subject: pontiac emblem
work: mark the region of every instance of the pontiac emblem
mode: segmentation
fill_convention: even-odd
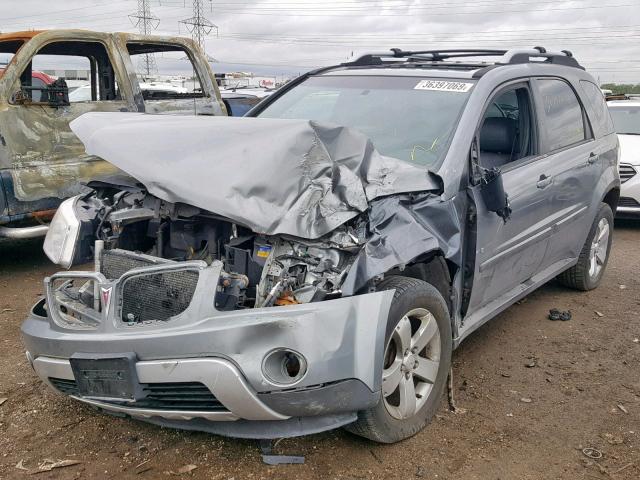
[[[101,287],[101,293],[100,297],[101,297],[102,310],[105,317],[108,315],[109,311],[110,301],[111,297],[112,287]]]

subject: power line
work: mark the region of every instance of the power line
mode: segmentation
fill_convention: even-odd
[[[193,10],[193,16],[189,18],[181,20],[179,23],[184,24],[188,30],[192,35],[193,40],[201,47],[204,49],[205,45],[205,37],[215,30],[217,35],[218,30],[218,26],[213,23],[203,15],[203,0],[192,0]],[[209,0],[209,1],[212,10],[211,0]]]
[[[151,30],[156,30],[160,22],[159,18],[151,13],[149,4],[149,0],[138,0],[138,9],[136,13],[128,15],[133,25],[138,27],[141,34],[148,35]],[[140,60],[140,68],[148,76],[157,72],[157,66],[154,54],[145,53]]]

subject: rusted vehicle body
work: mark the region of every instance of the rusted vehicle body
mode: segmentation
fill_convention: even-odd
[[[0,73],[0,237],[23,238],[45,235],[47,222],[63,199],[80,193],[84,181],[114,172],[114,167],[102,160],[86,154],[84,147],[68,126],[71,121],[87,112],[145,112],[150,113],[214,115],[226,114],[212,71],[205,56],[196,44],[185,38],[97,32],[78,30],[22,31],[0,35],[0,53],[8,63]],[[192,65],[194,82],[200,84],[191,93],[146,96],[135,68],[138,58],[145,55],[162,54],[173,52]],[[78,102],[51,102],[44,94],[52,85],[40,85],[35,71],[38,63],[63,64],[71,59],[83,62],[89,74],[88,82],[91,86],[91,100]],[[60,83],[58,94],[64,95],[65,86]]]

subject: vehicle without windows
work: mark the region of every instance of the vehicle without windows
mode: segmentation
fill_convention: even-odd
[[[621,195],[616,216],[621,218],[640,219],[640,101],[634,100],[607,101],[607,104],[620,142],[619,163],[619,171],[621,182]]]
[[[620,184],[617,168],[618,144],[602,94],[592,95],[597,86],[569,52],[553,53],[535,49],[429,51],[366,55],[356,61],[313,71],[285,85],[241,118],[174,118],[133,114],[89,113],[70,125],[90,154],[107,160],[127,174],[90,184],[94,191],[64,201],[44,242],[47,255],[64,268],[95,258],[95,271],[64,271],[45,279],[46,298],[37,303],[21,328],[28,358],[39,376],[56,390],[98,408],[163,425],[247,438],[274,438],[307,434],[342,426],[377,442],[397,442],[419,432],[434,416],[445,390],[454,347],[490,319],[552,278],[578,290],[589,291],[600,284],[608,260]]]
[[[75,30],[52,30],[0,34],[0,60],[7,65],[0,73],[0,199],[0,237],[22,238],[42,236],[47,232],[46,221],[50,220],[61,201],[88,190],[81,184],[100,175],[115,173],[115,168],[103,160],[87,155],[82,144],[69,128],[70,122],[87,112],[136,112],[209,115],[225,115],[224,106],[220,98],[214,76],[203,52],[191,40],[178,38]],[[141,56],[158,54],[158,68],[162,74],[163,63],[171,60],[189,73],[181,87],[144,82],[136,70]]]

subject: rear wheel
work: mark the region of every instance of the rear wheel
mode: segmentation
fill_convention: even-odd
[[[451,361],[452,339],[449,314],[445,300],[436,288],[421,280],[399,276],[389,278],[380,283],[379,289],[395,289],[387,326],[387,333],[383,364],[381,400],[375,407],[360,413],[356,422],[346,427],[351,432],[381,443],[394,443],[416,434],[430,421],[440,404],[445,388]]]
[[[571,268],[562,273],[558,278],[561,283],[571,288],[584,291],[592,290],[600,284],[603,275],[608,261],[612,241],[613,221],[613,214],[609,205],[605,203],[602,203],[585,243],[579,256],[578,263]]]

